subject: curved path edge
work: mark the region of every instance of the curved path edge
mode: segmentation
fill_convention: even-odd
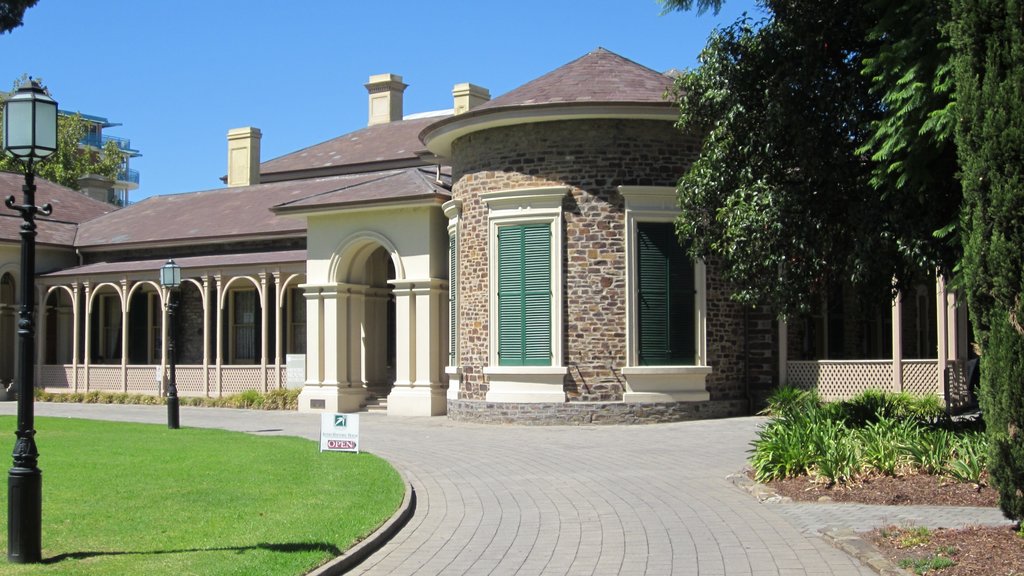
[[[347,550],[341,555],[320,566],[307,574],[307,576],[334,576],[343,574],[358,565],[392,539],[407,523],[414,513],[416,508],[416,491],[401,471],[395,468],[401,476],[405,491],[402,503],[393,515],[370,535]]]

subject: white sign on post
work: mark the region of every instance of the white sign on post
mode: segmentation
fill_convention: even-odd
[[[321,423],[320,451],[330,451],[359,452],[359,414],[322,413]]]

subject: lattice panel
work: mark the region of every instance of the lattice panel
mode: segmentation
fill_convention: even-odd
[[[817,388],[823,400],[848,399],[869,389],[892,390],[892,362],[888,361],[794,361],[787,363],[788,384],[803,389]]]
[[[158,366],[127,366],[127,389],[129,393],[159,395],[159,383],[157,379],[160,374]]]
[[[221,371],[222,385],[222,394],[226,396],[239,393],[248,390],[252,390],[263,391],[263,381],[260,367],[254,367],[224,366]]]
[[[176,366],[175,377],[178,394],[182,396],[205,396],[207,379],[204,370],[202,366],[180,366]]]
[[[88,371],[88,390],[92,390],[118,392],[122,390],[121,377],[121,370],[120,366],[91,366]]]
[[[937,360],[924,360],[922,361],[904,361],[902,365],[903,388],[905,392],[916,395],[936,394],[941,395],[943,391],[939,380]]]
[[[71,366],[57,365],[44,365],[40,367],[40,380],[39,385],[44,389],[48,391],[61,392],[69,392],[73,387],[73,375],[74,371]]]

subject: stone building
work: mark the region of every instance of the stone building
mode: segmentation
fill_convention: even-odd
[[[166,376],[166,292],[156,282],[158,268],[171,257],[182,267],[178,393],[211,396],[301,385],[300,410],[350,412],[381,402],[392,415],[438,415],[487,422],[645,422],[744,414],[777,384],[791,382],[845,395],[871,386],[939,394],[966,357],[966,317],[942,281],[922,281],[922,293],[888,303],[888,322],[855,320],[866,316],[832,299],[818,316],[783,324],[769,311],[734,304],[713,262],[690,261],[674,232],[677,180],[698,152],[699,140],[674,128],[678,112],[664,96],[673,79],[601,48],[492,100],[487,90],[472,84],[455,84],[452,110],[404,116],[402,77],[388,73],[369,78],[367,128],[261,163],[259,130],[249,127],[228,132],[227,188],[154,198],[82,221],[64,248],[77,262],[50,262],[39,273],[41,313],[40,383],[49,389],[161,392]]]

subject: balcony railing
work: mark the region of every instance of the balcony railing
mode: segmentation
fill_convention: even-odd
[[[136,184],[140,184],[140,176],[138,171],[133,169],[128,169],[119,171],[117,175],[117,181],[122,182],[126,182]]]
[[[132,153],[139,152],[131,147],[130,139],[91,133],[85,136],[80,142],[83,145],[99,148],[103,148],[107,142],[114,142],[120,150]]]

